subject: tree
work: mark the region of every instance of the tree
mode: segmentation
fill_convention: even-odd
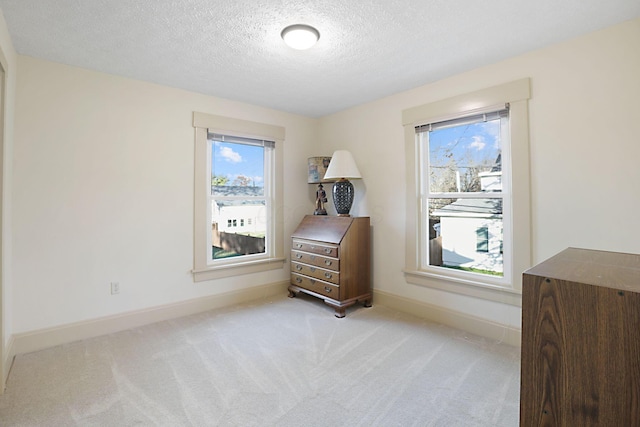
[[[214,175],[211,180],[211,185],[214,186],[223,186],[227,184],[229,180],[228,176],[222,175]]]
[[[252,183],[252,179],[243,175],[239,175],[233,182],[233,185],[238,186],[248,186]]]
[[[479,173],[491,171],[496,165],[496,160],[492,158],[490,153],[482,153],[480,157],[474,155],[476,150],[467,149],[464,153],[459,153],[456,157],[450,148],[448,148],[439,153],[431,153],[430,164],[430,188],[432,192],[452,193],[459,192],[481,192],[481,185]],[[430,214],[434,211],[442,208],[447,205],[456,201],[456,198],[445,197],[441,198],[431,198],[429,202],[429,210]]]

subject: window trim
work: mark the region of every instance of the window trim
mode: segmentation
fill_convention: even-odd
[[[283,144],[285,136],[285,127],[278,126],[198,112],[193,112],[193,126],[195,130],[194,169],[194,260],[193,277],[196,282],[265,271],[282,268],[286,260],[284,255],[283,184]],[[207,186],[208,155],[208,132],[247,138],[270,140],[275,142],[273,179],[273,202],[270,207],[272,246],[269,257],[253,260],[243,260],[215,265],[209,265],[207,256],[211,242],[207,242],[207,229],[212,226],[208,224],[207,205],[209,201],[210,184]]]
[[[213,151],[213,146],[212,142],[226,142],[234,144],[248,144],[257,146],[263,149],[263,155],[264,179],[266,184],[263,188],[263,194],[259,196],[241,196],[240,199],[257,201],[258,200],[264,201],[264,207],[267,212],[272,212],[273,198],[273,171],[275,168],[275,158],[274,153],[275,145],[274,141],[255,140],[247,138],[238,138],[237,136],[221,135],[213,135],[212,141],[212,133],[209,128],[207,146],[207,177],[212,176],[212,170],[213,166],[211,162]],[[217,259],[213,258],[211,250],[207,252],[207,264],[211,266],[218,266],[256,260],[273,258],[272,254],[274,249],[272,244],[273,236],[273,228],[270,223],[266,228],[265,251],[260,253],[242,255],[242,258],[236,257],[228,257]],[[239,199],[237,195],[231,197],[219,195],[213,195],[208,192],[207,211],[207,218],[212,219],[212,201]],[[238,229],[238,219],[235,215],[227,221],[227,228]],[[211,237],[211,229],[207,226],[207,242]],[[241,218],[241,227],[243,226]]]
[[[407,187],[406,206],[406,242],[405,279],[409,283],[494,301],[521,306],[521,273],[531,266],[530,197],[528,103],[530,97],[530,78],[525,78],[511,82],[415,107],[402,111],[402,122],[405,132],[406,180]],[[418,173],[420,160],[415,131],[416,126],[464,117],[497,105],[506,103],[510,104],[511,165],[518,165],[511,168],[511,234],[510,241],[512,250],[511,265],[511,273],[501,285],[479,277],[471,279],[467,276],[462,276],[453,271],[430,272],[421,269],[420,210],[420,177]]]

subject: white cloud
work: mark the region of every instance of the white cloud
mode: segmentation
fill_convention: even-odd
[[[493,148],[497,149],[501,149],[501,128],[498,122],[494,121],[490,121],[482,124],[482,131],[489,139],[493,138]]]
[[[473,141],[469,144],[469,148],[473,148],[479,151],[483,150],[485,148],[486,144],[484,137],[479,135],[475,135],[474,137],[473,135]]]
[[[232,148],[228,147],[221,147],[220,150],[220,155],[227,161],[231,163],[238,163],[242,161],[242,159],[241,155],[233,150]]]
[[[499,149],[501,149],[502,144],[501,143],[501,135],[500,133],[494,136],[494,148]]]

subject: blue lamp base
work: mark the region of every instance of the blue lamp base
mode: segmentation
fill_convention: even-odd
[[[352,183],[346,179],[342,178],[333,184],[332,193],[333,200],[338,216],[348,216],[354,200],[354,188]]]

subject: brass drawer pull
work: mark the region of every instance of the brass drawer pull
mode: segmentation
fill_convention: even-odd
[[[314,267],[310,267],[310,271],[313,272],[315,272],[316,268]]]
[[[310,279],[310,283],[313,284],[317,283],[316,282],[316,280],[312,279]]]
[[[311,261],[313,261],[317,258],[316,257],[315,255],[311,255],[310,258]]]
[[[303,245],[299,243],[298,242],[295,246],[298,248],[302,248]]]
[[[302,266],[298,265],[295,266],[296,270],[301,271],[302,271]]]
[[[330,293],[332,289],[326,286],[324,288],[325,292]]]
[[[297,283],[302,283],[302,279],[298,277],[295,278],[297,279],[295,279]]]
[[[332,265],[332,261],[330,260],[325,260],[324,264],[328,266]]]
[[[297,254],[295,255],[297,259],[302,259],[302,254]]]
[[[332,251],[332,249],[330,248],[325,248],[324,251],[326,254],[330,254]]]
[[[325,278],[331,279],[332,278],[332,274],[327,272],[324,274]]]

